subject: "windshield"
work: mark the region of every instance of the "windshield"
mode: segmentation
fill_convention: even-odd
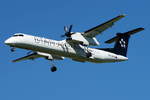
[[[22,34],[14,34],[13,37],[21,36],[25,36]]]

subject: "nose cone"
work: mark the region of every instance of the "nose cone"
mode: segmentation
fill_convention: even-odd
[[[3,42],[7,45],[10,44],[10,40],[8,39]]]
[[[3,42],[7,45],[12,45],[13,43],[11,38],[8,39]]]

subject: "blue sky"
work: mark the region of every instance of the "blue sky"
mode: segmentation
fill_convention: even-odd
[[[3,100],[61,100],[121,100],[150,100],[150,67],[149,60],[150,52],[149,54],[150,48],[149,42],[150,32],[149,27],[150,23],[149,19],[150,17],[149,8],[150,0],[81,0],[21,0],[0,0],[0,35],[1,39],[0,43],[1,47],[0,49],[1,53],[0,61],[0,99]],[[29,34],[34,35],[45,37],[53,39],[61,40],[60,36],[64,33],[63,29],[64,25],[74,24],[73,31],[84,31],[88,29],[106,21],[120,14],[127,14],[127,16],[118,22],[110,29],[109,29],[102,34],[97,37],[101,43],[101,47],[109,47],[113,46],[104,44],[104,41],[114,36],[116,32],[125,32],[131,29],[144,26],[145,30],[133,36],[130,41],[128,55],[130,61],[119,63],[98,64],[88,63],[83,63],[75,62],[71,60],[67,59],[56,63],[59,69],[56,73],[51,73],[49,70],[49,61],[42,59],[38,59],[34,61],[27,61],[16,63],[12,63],[11,60],[25,55],[27,51],[18,49],[15,53],[11,53],[8,46],[4,45],[3,41],[13,34],[17,32],[21,32]]]

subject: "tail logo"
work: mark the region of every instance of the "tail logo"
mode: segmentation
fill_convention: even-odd
[[[125,48],[126,47],[126,43],[122,38],[119,43],[120,43],[121,47]]]

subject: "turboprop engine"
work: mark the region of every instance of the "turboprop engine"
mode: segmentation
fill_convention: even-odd
[[[91,46],[97,46],[101,44],[96,40],[98,39],[94,38],[91,38],[83,36],[82,33],[77,32],[73,34],[72,34],[70,38],[66,39],[71,41],[74,42],[79,43],[83,45],[89,46],[93,45]]]

